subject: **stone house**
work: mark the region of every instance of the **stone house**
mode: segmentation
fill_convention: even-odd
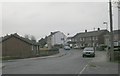
[[[102,44],[104,44],[104,35],[105,35],[109,32],[106,30],[100,30],[100,29],[99,27],[97,31],[89,31],[88,33],[86,29],[85,32],[79,33],[76,34],[73,38],[74,38],[73,41],[77,43],[76,44],[79,48],[86,47],[98,47]]]
[[[114,30],[113,33],[113,37],[114,45],[119,45],[120,47],[120,29],[116,30]],[[108,46],[110,46],[110,33],[108,33],[108,34],[104,36],[105,40],[105,44]]]

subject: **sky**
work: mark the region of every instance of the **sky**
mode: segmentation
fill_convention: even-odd
[[[97,30],[97,28],[104,29],[106,29],[106,25],[103,24],[103,22],[108,22],[108,31],[109,29],[109,17],[108,2],[5,2],[1,4],[0,4],[2,12],[0,12],[0,15],[2,15],[2,19],[1,17],[0,20],[2,20],[2,34],[0,34],[0,35],[4,36],[2,35],[17,33],[23,36],[26,34],[29,35],[34,35],[37,40],[50,34],[50,32],[59,31],[63,32],[66,36],[69,32],[70,35],[68,36],[74,36],[76,33],[83,32],[86,30],[91,31],[95,30],[93,29]],[[116,30],[118,26],[114,26],[112,27]],[[116,19],[116,15],[114,15],[115,17]],[[117,21],[114,22],[116,22],[115,25],[116,25]]]

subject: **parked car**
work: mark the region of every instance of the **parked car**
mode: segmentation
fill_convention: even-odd
[[[65,51],[66,50],[70,50],[70,47],[68,46],[64,46]]]
[[[89,56],[95,57],[95,49],[94,51],[93,47],[86,47],[85,49],[84,47],[83,54],[82,56],[84,56],[82,57]]]
[[[76,46],[75,45],[74,49],[78,49],[80,47]]]

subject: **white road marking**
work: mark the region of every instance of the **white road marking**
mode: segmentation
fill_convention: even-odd
[[[82,69],[83,70],[78,73],[81,74],[82,74],[82,73],[86,68],[88,65],[88,64]]]

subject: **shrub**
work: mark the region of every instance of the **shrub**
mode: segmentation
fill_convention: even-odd
[[[54,47],[49,50],[51,51],[59,51],[59,48],[55,47]]]
[[[2,60],[8,60],[19,59],[23,59],[23,57],[13,56],[6,56],[2,57]]]

